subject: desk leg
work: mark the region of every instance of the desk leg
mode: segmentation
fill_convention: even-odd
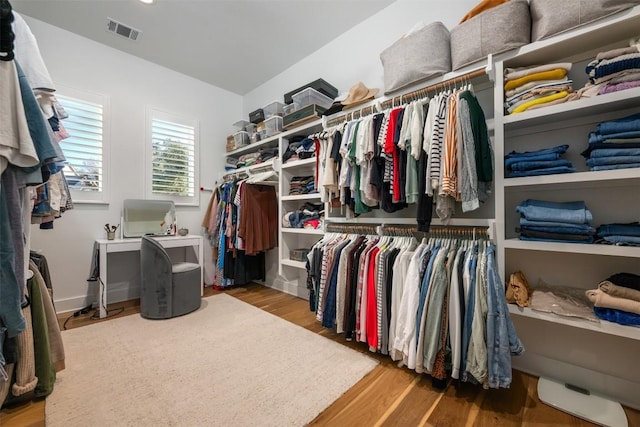
[[[99,271],[100,273],[99,278],[98,303],[100,318],[104,318],[107,314],[106,310],[107,300],[106,292],[107,284],[107,244],[99,244]]]

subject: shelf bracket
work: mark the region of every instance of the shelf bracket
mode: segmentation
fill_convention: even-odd
[[[494,63],[493,54],[488,54],[487,59],[487,64],[485,70],[491,82],[495,83],[496,81],[495,70]]]

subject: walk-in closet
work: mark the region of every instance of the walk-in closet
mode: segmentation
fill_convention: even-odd
[[[95,426],[127,425],[446,426],[520,425],[640,427],[640,234],[640,0],[460,0],[227,1],[209,0],[0,0],[0,426]]]

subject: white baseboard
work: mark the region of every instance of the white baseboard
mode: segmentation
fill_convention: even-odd
[[[300,286],[298,280],[289,280],[277,279],[270,282],[264,282],[265,286],[296,296],[303,299],[308,300],[309,296],[309,292],[306,286]]]
[[[79,310],[91,304],[94,308],[98,308],[98,302],[99,304],[97,293],[90,293],[92,294],[83,295],[75,297],[62,299],[54,299],[55,308],[57,313],[62,313]],[[138,287],[132,288],[122,287],[124,288],[115,289],[107,293],[107,303],[110,304],[136,299],[140,297],[140,292]]]

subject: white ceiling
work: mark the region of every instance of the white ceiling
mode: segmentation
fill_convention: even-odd
[[[13,10],[190,76],[238,94],[243,95],[262,84],[393,2],[395,0],[156,0],[154,5],[146,5],[136,0],[10,0]],[[136,42],[106,31],[108,17],[143,32]]]

